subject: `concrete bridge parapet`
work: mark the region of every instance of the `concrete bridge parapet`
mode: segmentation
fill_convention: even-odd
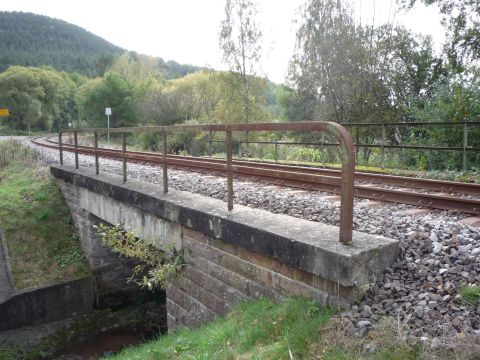
[[[331,306],[346,307],[362,298],[369,285],[373,283],[383,270],[391,265],[399,253],[399,245],[397,241],[379,236],[354,232],[352,244],[346,246],[338,241],[338,228],[323,224],[304,220],[238,205],[229,213],[222,201],[182,191],[172,191],[165,195],[157,185],[133,181],[123,184],[121,176],[95,175],[92,171],[64,166],[52,166],[51,172],[64,193],[72,211],[82,211],[111,224],[121,224],[127,229],[135,232],[140,238],[160,248],[173,242],[177,248],[183,250],[187,266],[167,290],[167,311],[169,330],[179,325],[192,326],[198,325],[224,312],[233,304],[241,299],[249,297],[267,297],[276,299],[285,296],[296,295],[314,299]],[[87,247],[86,252],[101,262],[99,248],[93,245]]]

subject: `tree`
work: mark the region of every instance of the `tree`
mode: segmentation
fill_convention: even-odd
[[[457,70],[462,70],[462,63],[480,59],[480,6],[478,0],[419,0],[426,5],[437,4],[443,16],[443,22],[448,28],[448,42],[445,46],[449,58],[453,65],[457,67]],[[411,9],[418,0],[396,0],[407,9]]]
[[[388,117],[392,109],[388,91],[383,80],[385,75],[376,44],[381,33],[370,27],[357,27],[341,0],[309,0],[302,15],[303,21],[297,33],[297,44],[290,68],[290,78],[300,97],[295,102],[304,110],[299,113],[305,116],[304,120],[319,118],[345,123],[352,122],[363,122]]]
[[[408,111],[413,105],[417,106],[426,98],[431,95],[431,86],[444,77],[445,69],[441,59],[437,58],[433,51],[431,38],[413,34],[404,28],[385,25],[378,28],[356,25],[348,10],[340,0],[310,0],[306,6],[303,17],[304,21],[298,30],[296,50],[291,62],[290,79],[297,92],[292,102],[299,120],[316,118],[329,119],[344,123],[352,122],[409,121]]]
[[[82,85],[79,89],[77,97],[77,103],[80,110],[81,118],[89,125],[95,127],[107,127],[107,120],[104,114],[106,107],[111,107],[113,112],[112,117],[114,127],[136,126],[138,122],[138,118],[135,106],[134,89],[134,85],[125,79],[115,71],[110,71],[106,73],[104,78],[93,79]]]
[[[480,117],[480,68],[468,68],[461,74],[449,73],[444,81],[440,82],[431,87],[432,96],[427,99],[421,106],[412,108],[411,115],[417,121],[441,121],[450,122],[477,121]],[[464,125],[460,124],[456,126],[442,127],[429,127],[423,129],[424,133],[423,140],[426,145],[439,145],[455,147],[462,143],[464,134]],[[437,152],[434,156],[424,154],[412,156],[411,162],[416,163],[420,162],[429,169],[437,169],[462,170],[462,153],[455,151],[444,152]],[[468,147],[480,147],[480,129],[478,125],[468,125]],[[468,165],[479,170],[480,156],[476,151],[467,152]]]
[[[73,98],[76,87],[75,83],[64,73],[60,73],[50,68],[30,68],[18,66],[12,66],[4,72],[0,74],[0,103],[9,109],[11,114],[6,122],[12,128],[24,130],[33,129],[50,131],[66,125],[70,119],[76,115],[76,111],[73,106]]]
[[[434,55],[430,38],[416,35],[401,27],[394,28],[389,25],[378,27],[357,25],[350,13],[350,9],[340,0],[310,0],[306,4],[297,36],[296,49],[290,67],[290,81],[296,93],[290,100],[290,110],[297,120],[328,120],[347,124],[354,123],[414,121],[412,109],[421,107],[432,95],[432,86],[444,78],[445,70],[442,61]],[[364,143],[372,143],[380,141],[380,132],[371,127],[356,127],[354,136]],[[402,137],[403,131],[389,126],[386,134],[388,142],[397,143]],[[368,160],[372,148],[363,147],[364,160]]]
[[[136,54],[135,52],[125,52],[115,60],[111,65],[111,69],[121,75],[126,80],[140,87],[145,88],[163,83],[165,80],[164,76],[158,66],[156,58],[145,55]]]
[[[403,27],[397,27],[393,29],[379,29],[379,31],[389,31],[389,36],[379,36],[378,51],[381,55],[384,78],[383,78],[390,93],[389,98],[396,110],[395,121],[412,121],[411,112],[413,108],[419,108],[434,95],[433,90],[437,83],[444,82],[447,70],[443,63],[442,59],[434,55],[431,37],[427,37],[413,34]]]
[[[219,38],[220,47],[223,52],[223,60],[230,68],[232,75],[229,79],[231,82],[231,87],[235,92],[239,94],[243,104],[242,115],[243,122],[248,122],[252,114],[251,109],[255,99],[252,95],[251,90],[252,76],[257,74],[257,70],[261,55],[261,48],[260,41],[262,35],[256,24],[255,19],[257,12],[256,7],[254,2],[249,0],[226,0],[225,13],[225,18],[222,22]]]

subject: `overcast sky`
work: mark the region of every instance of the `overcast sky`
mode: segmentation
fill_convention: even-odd
[[[222,56],[218,46],[218,36],[220,23],[224,16],[224,0],[138,0],[134,1],[92,0],[73,1],[59,0],[0,0],[0,10],[32,12],[64,20],[82,27],[114,44],[126,49],[183,63],[223,69]],[[263,34],[263,49],[262,72],[273,81],[280,83],[284,81],[289,60],[294,50],[296,26],[293,21],[298,17],[298,8],[305,0],[257,0],[258,13],[258,21]],[[433,35],[438,50],[444,38],[444,30],[440,24],[440,17],[437,8],[418,6],[407,14],[397,11],[395,17],[395,0],[353,0],[355,5],[355,17],[363,23],[371,24],[375,18],[375,25],[387,22],[404,25],[416,32]]]

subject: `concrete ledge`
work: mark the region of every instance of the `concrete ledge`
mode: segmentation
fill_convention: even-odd
[[[226,202],[187,192],[173,190],[164,195],[159,185],[130,180],[123,185],[121,177],[104,174],[96,175],[89,169],[75,169],[69,166],[51,166],[51,173],[56,178],[146,212],[200,232],[206,235],[244,248],[255,253],[274,258],[283,263],[345,286],[361,287],[372,283],[382,271],[392,263],[399,253],[399,245],[398,241],[364,233],[354,232],[352,244],[347,246],[338,242],[338,228],[324,224],[272,213],[235,204],[233,212],[228,212]]]

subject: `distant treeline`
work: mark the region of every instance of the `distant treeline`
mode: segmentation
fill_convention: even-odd
[[[90,77],[102,75],[112,63],[116,57],[120,56],[125,50],[82,28],[64,21],[30,13],[14,12],[0,12],[0,71],[5,71],[10,65],[34,66],[32,67],[51,66],[59,71],[74,72]],[[165,62],[162,58],[157,58],[157,66],[163,71],[166,78],[177,78],[200,69],[199,67],[190,65],[183,65],[173,61]]]

